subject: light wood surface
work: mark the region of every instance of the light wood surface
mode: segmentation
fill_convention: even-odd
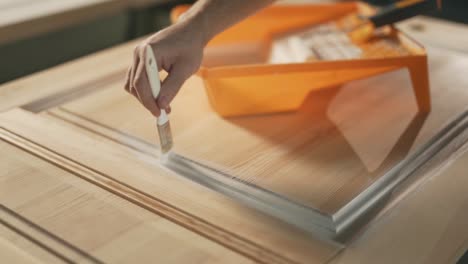
[[[95,186],[56,166],[2,141],[0,147],[3,153],[9,153],[0,160],[1,171],[0,178],[0,197],[3,205],[34,224],[38,225],[58,238],[68,241],[69,245],[65,249],[51,243],[49,247],[68,260],[77,261],[97,259],[109,263],[150,262],[156,259],[162,263],[217,263],[221,262],[238,263],[249,263],[247,259],[178,225]],[[44,243],[48,243],[45,238],[37,238]],[[18,225],[12,218],[9,224]],[[2,215],[2,219],[9,219]]]
[[[427,115],[418,113],[407,72],[400,71],[352,83],[339,89],[333,89],[311,94],[299,112],[279,115],[223,119],[211,110],[204,92],[201,80],[195,77],[187,82],[174,102],[171,117],[175,143],[175,152],[184,156],[292,199],[331,214],[335,212],[386,172],[391,167],[406,157],[436,134],[443,125],[467,109],[468,93],[464,87],[468,82],[468,78],[459,71],[460,67],[468,67],[468,57],[454,52],[443,51],[437,48],[430,48],[429,53],[433,106],[432,112]],[[152,117],[133,99],[119,89],[120,84],[116,83],[107,88],[64,105],[54,111],[59,114],[65,112],[99,124],[104,125],[144,140],[150,144],[157,144]]]
[[[367,230],[330,263],[334,264],[363,263],[455,263],[468,249],[468,228],[466,224],[468,217],[468,195],[466,188],[468,181],[466,166],[468,159],[468,145],[465,144],[461,149],[452,154],[450,158],[427,172],[424,176],[424,182],[416,188],[410,189],[410,193],[401,200],[398,204],[369,226]]]
[[[464,169],[466,151],[461,151],[438,167],[411,184],[342,249],[317,240],[311,235],[232,200],[218,193],[165,170],[158,162],[154,119],[132,98],[122,90],[123,75],[135,43],[128,44],[0,87],[0,147],[6,158],[0,159],[0,200],[19,215],[67,243],[58,243],[53,239],[40,238],[53,251],[65,256],[86,258],[65,246],[70,244],[101,260],[132,262],[136,256],[144,259],[157,253],[162,262],[247,262],[251,260],[267,263],[403,263],[408,259],[412,263],[443,262],[455,260],[467,247],[468,233],[463,225],[467,218],[463,210],[466,202]],[[413,151],[458,114],[466,110],[467,92],[464,88],[468,82],[462,70],[468,66],[466,54],[429,46],[433,110],[428,116],[416,116],[416,108],[406,72],[395,72],[369,80],[363,80],[338,89],[312,94],[298,113],[240,119],[222,119],[211,112],[198,77],[190,78],[173,104],[172,124],[179,150],[221,169],[228,168],[241,177],[246,172],[254,176],[272,168],[271,173],[284,169],[283,173],[305,170],[311,165],[325,165],[319,173],[327,173],[338,164],[344,164],[338,174],[348,178],[348,172],[355,173],[360,187],[373,180],[372,175]],[[24,237],[1,226],[0,250],[12,258],[27,262],[52,262],[56,257]],[[227,153],[250,153],[248,146],[240,142],[231,142],[235,139],[249,140],[255,150],[262,150],[253,157],[235,156],[235,163],[229,163]],[[277,188],[287,195],[297,195],[296,190],[304,187],[299,184],[286,186],[276,185],[271,180],[266,187]],[[44,232],[33,231],[9,217],[16,227],[35,237],[42,237]],[[320,164],[304,159],[300,156],[307,149]],[[212,149],[219,147],[212,141],[223,142],[222,155],[214,155]],[[321,194],[340,189],[331,180]],[[311,127],[291,137],[287,132],[295,132],[305,124]],[[316,195],[313,201],[327,201],[327,195]],[[270,165],[265,157],[284,161]],[[295,198],[308,199],[308,193],[303,193]],[[325,139],[309,138],[309,132]],[[337,204],[325,202],[332,209]],[[288,153],[297,153],[293,158],[288,157]]]
[[[246,256],[265,263],[288,263],[292,262],[309,263],[321,263],[331,258],[340,248],[320,241],[299,229],[240,204],[216,192],[163,169],[154,155],[157,150],[153,148],[151,153],[145,153],[138,149],[132,149],[69,123],[46,117],[42,117],[20,110],[14,110],[2,113],[0,123],[5,130],[0,131],[0,137],[9,142],[27,150],[56,165],[75,172],[78,176],[119,196],[181,225]],[[74,140],[55,140],[58,138],[66,138]]]
[[[83,252],[78,249],[59,237],[53,235],[45,229],[39,226],[2,204],[0,208],[0,218],[4,227],[2,230],[2,237],[8,242],[14,245],[17,253],[21,252],[30,253],[28,255],[39,261],[61,262],[70,263],[70,261],[87,263],[98,261],[96,259],[85,252]],[[25,254],[15,254],[17,258]]]
[[[0,227],[0,256],[2,256],[2,261],[9,263],[66,263],[66,262],[47,250],[38,245],[31,241],[26,238],[10,228],[2,224]],[[2,214],[2,220],[4,218]]]

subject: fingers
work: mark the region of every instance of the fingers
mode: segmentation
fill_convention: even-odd
[[[130,74],[130,89],[135,89],[134,85],[134,81],[135,73],[137,69],[140,60],[139,53],[140,53],[139,51],[140,49],[138,45],[134,50],[133,63],[131,67]]]
[[[132,70],[132,66],[130,66],[127,71],[126,75],[124,88],[127,92],[131,93],[131,89],[132,90],[130,86],[131,81],[130,78],[130,74]]]
[[[163,67],[163,60],[158,65],[159,70],[170,68],[171,69],[161,85],[161,90],[157,100],[154,99],[146,72],[145,60],[146,54],[144,46],[141,45],[135,48],[133,59],[133,63],[127,71],[125,86],[125,90],[137,98],[154,116],[158,117],[160,114],[160,109],[165,109],[167,113],[171,113],[170,103],[176,95],[184,82],[190,75],[190,73],[184,65],[180,63],[169,64]]]
[[[138,95],[136,90],[135,89],[131,89],[129,92],[139,101],[141,102],[139,98],[139,95]]]
[[[140,48],[139,55],[139,62],[136,70],[134,74],[133,86],[137,92],[139,98],[141,103],[155,116],[160,116],[160,110],[153,96],[152,92],[146,72],[145,63],[145,57],[146,57],[144,48]]]
[[[127,71],[125,83],[124,87],[127,92],[131,94],[138,100],[141,102],[138,95],[136,90],[133,87],[131,80],[131,73],[133,70],[133,66],[130,66]]]
[[[190,75],[190,71],[186,70],[183,66],[183,64],[177,63],[173,65],[173,66],[167,76],[162,83],[161,87],[161,91],[157,101],[158,106],[162,109],[168,109],[170,103],[176,95],[185,81]]]
[[[126,75],[125,83],[124,88],[128,93],[132,94],[135,98],[141,102],[141,101],[136,90],[133,85],[133,76],[135,71],[134,69],[138,66],[136,65],[131,65],[128,69]],[[138,47],[136,47],[134,51],[134,55],[133,60],[134,63],[139,61],[139,60],[136,55],[137,55],[137,51]]]

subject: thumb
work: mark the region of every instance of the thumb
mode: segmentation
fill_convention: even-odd
[[[183,64],[177,63],[172,66],[170,71],[167,76],[163,81],[161,87],[161,91],[157,101],[158,105],[161,109],[167,109],[170,103],[176,95],[185,81],[190,75],[190,71],[186,70]]]

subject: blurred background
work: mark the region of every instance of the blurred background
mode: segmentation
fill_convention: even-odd
[[[122,0],[81,1],[75,0],[0,0],[0,84],[65,62],[151,33],[169,25],[169,12],[175,5],[195,2],[187,0],[135,0],[135,5],[121,5]],[[443,0],[443,10],[429,15],[436,17],[461,23],[468,23],[468,0]],[[369,0],[365,2],[378,6],[395,2],[391,0]],[[318,0],[312,1],[302,0],[286,0],[279,3],[330,2],[334,1]],[[104,10],[104,4],[109,7],[109,2],[115,2],[109,10]],[[74,8],[80,8],[80,12],[70,12]],[[71,2],[79,2],[76,6]],[[59,12],[65,12],[59,16]],[[133,2],[129,0],[125,2]]]

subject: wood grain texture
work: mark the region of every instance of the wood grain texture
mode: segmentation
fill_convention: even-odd
[[[450,158],[427,171],[423,176],[425,181],[413,190],[377,220],[345,250],[330,263],[334,264],[363,263],[455,263],[468,248],[468,227],[466,223],[468,216],[468,195],[466,188],[468,181],[468,175],[466,171],[466,165],[468,161],[468,145],[465,144],[461,149],[452,154]]]
[[[339,250],[323,244],[297,229],[235,202],[217,193],[165,171],[152,153],[157,151],[154,120],[137,102],[123,91],[118,79],[130,60],[133,43],[125,45],[0,87],[0,111],[24,105],[32,112],[45,110],[41,116],[16,110],[1,114],[1,138],[34,154],[37,158],[14,148],[15,170],[2,175],[18,175],[7,190],[20,205],[15,210],[36,218],[41,225],[96,254],[113,260],[132,255],[126,251],[114,256],[116,248],[124,248],[147,234],[146,224],[139,223],[140,211],[151,219],[160,214],[155,234],[163,234],[165,229],[176,231],[158,241],[167,241],[170,249],[178,248],[177,238],[196,237],[195,241],[203,244],[202,254],[224,255],[225,247],[256,260],[268,263],[325,263]],[[245,146],[239,146],[223,133],[201,134],[206,126],[226,128],[237,138],[247,138],[265,151],[272,149],[280,153],[273,159],[292,151],[302,153],[301,144],[311,142],[299,138],[317,130],[309,129],[292,138],[281,135],[285,131],[294,131],[302,122],[327,128],[320,135],[330,134],[334,138],[316,142],[315,147],[329,155],[316,155],[317,159],[332,168],[336,159],[345,161],[342,172],[376,171],[402,157],[426,140],[457,114],[466,109],[466,77],[461,70],[468,66],[465,55],[430,47],[429,52],[432,85],[433,111],[426,118],[417,117],[414,103],[406,75],[398,72],[369,81],[361,81],[346,87],[312,95],[299,113],[272,117],[266,116],[236,120],[222,120],[211,112],[203,91],[201,80],[195,77],[189,80],[174,103],[173,130],[177,133],[176,144],[208,153],[207,140],[222,142],[240,152]],[[403,205],[404,209],[386,211],[364,231],[335,262],[340,263],[380,263],[380,255],[386,260],[407,257],[412,260],[452,260],[462,251],[467,234],[457,232],[466,217],[463,213],[463,181],[455,179],[456,185],[440,180],[438,185],[427,182],[407,199],[417,201]],[[91,238],[91,234],[65,229],[70,223],[79,227],[88,227],[96,215],[102,216],[98,226],[111,219],[117,222],[103,228],[104,235]],[[135,221],[142,228],[119,240],[118,230]],[[426,203],[435,199],[446,199],[435,204],[447,215],[433,215]],[[38,197],[57,210],[53,211],[31,205]],[[291,161],[304,168],[310,165],[297,155]],[[390,121],[394,128],[376,136],[379,126],[387,126]],[[255,172],[243,163],[235,163],[234,169]],[[191,254],[199,254],[191,243],[183,244]],[[143,246],[135,251],[152,254],[153,246],[147,248]],[[228,250],[227,257],[243,261],[241,256]],[[294,189],[303,186],[287,185],[285,190],[295,196]],[[360,115],[369,118],[367,122],[350,122]],[[18,251],[8,246],[9,254],[20,258]],[[340,151],[326,152],[326,146],[335,147]],[[351,133],[369,128],[370,134]],[[430,254],[430,248],[439,248],[438,255]],[[108,251],[94,248],[107,243]],[[31,246],[23,246],[28,253],[34,252]],[[96,87],[92,94],[82,97],[90,92],[88,86]],[[195,144],[188,139],[192,136],[200,140]],[[218,167],[223,157],[214,157]],[[260,153],[252,159],[263,161]],[[187,234],[187,229],[203,236]],[[69,97],[66,91],[73,91],[75,96]],[[81,224],[76,219],[89,219]],[[445,200],[454,202],[454,209]],[[172,258],[165,251],[162,257]],[[431,214],[430,222],[423,218]],[[429,185],[430,192],[422,191]],[[413,218],[417,220],[404,227]],[[268,125],[270,129],[263,128],[262,124]],[[271,169],[263,163],[263,169]]]
[[[147,209],[191,230],[260,262],[269,263],[321,263],[331,258],[340,248],[318,241],[310,235],[294,227],[238,203],[222,195],[163,169],[155,157],[116,143],[94,133],[78,128],[72,124],[42,117],[19,110],[15,110],[3,113],[0,122],[3,128],[8,130],[0,133],[2,138],[30,151],[56,165],[77,173],[77,176]],[[55,140],[58,138],[73,138],[73,140]]]
[[[36,244],[14,230],[0,223],[0,255],[5,263],[36,263],[34,264],[43,263],[49,263],[53,264],[58,263],[67,263],[56,256],[52,253]]]
[[[68,263],[72,262],[93,263],[99,263],[100,261],[87,253],[77,248],[59,237],[56,236],[20,215],[14,211],[2,204],[0,207],[0,220],[3,226],[3,237],[12,242],[22,251],[30,252],[34,256],[40,260],[47,260],[43,258],[48,257],[48,261],[55,262],[63,262]],[[2,140],[2,146],[4,143]]]
[[[199,79],[195,76],[187,82],[174,102],[171,117],[175,141],[175,152],[224,172],[285,196],[291,199],[331,214],[335,212],[373,182],[385,172],[431,138],[444,124],[465,110],[468,94],[463,87],[468,83],[467,77],[460,73],[459,68],[468,67],[468,57],[455,52],[445,51],[430,47],[429,51],[433,106],[433,111],[427,115],[418,113],[409,78],[405,71],[394,72],[381,76],[352,83],[344,87],[312,93],[299,111],[295,113],[223,119],[211,110]],[[136,137],[150,143],[157,142],[152,117],[131,98],[114,86],[61,106],[60,111],[65,111]]]
[[[26,152],[2,141],[0,145],[2,152],[7,154],[0,162],[1,171],[0,178],[0,197],[2,204],[33,223],[38,225],[54,235],[69,242],[52,241],[45,235],[34,235],[34,230],[25,231],[54,251],[66,261],[95,263],[101,261],[108,263],[128,263],[157,261],[163,263],[217,263],[221,262],[238,263],[249,263],[249,260],[219,245],[131,203],[76,177],[73,173],[68,172]],[[21,225],[12,219],[9,223],[14,226]],[[2,220],[9,220],[2,214]]]

